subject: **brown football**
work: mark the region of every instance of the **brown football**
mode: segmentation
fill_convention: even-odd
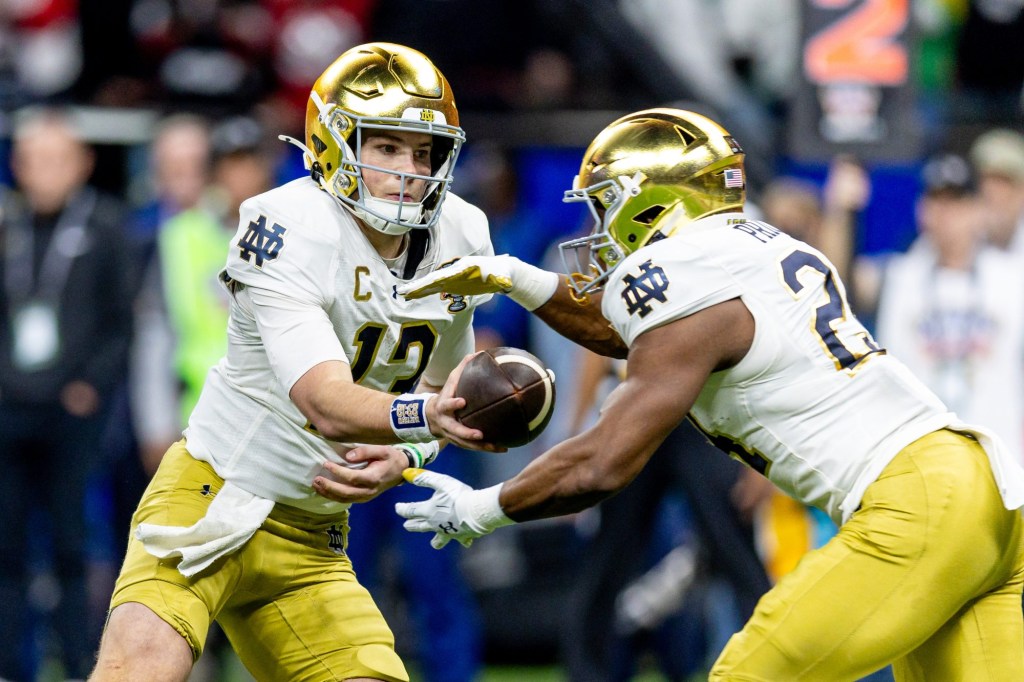
[[[455,414],[462,423],[483,432],[485,441],[506,447],[522,446],[536,438],[549,423],[553,411],[555,397],[554,374],[537,357],[526,351],[511,347],[497,347],[479,353],[468,362],[464,368],[456,389],[456,395],[466,400],[466,406]]]

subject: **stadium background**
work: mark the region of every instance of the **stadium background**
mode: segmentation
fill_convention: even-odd
[[[857,250],[865,254],[902,250],[915,235],[914,208],[923,161],[938,150],[964,152],[981,131],[1000,125],[1021,130],[1024,75],[1024,20],[1020,3],[1009,0],[792,0],[700,2],[677,0],[659,10],[657,3],[604,0],[378,0],[251,0],[8,0],[0,5],[0,158],[6,158],[11,120],[22,107],[41,103],[72,104],[87,137],[99,152],[95,183],[133,202],[144,196],[148,147],[154,125],[165,112],[196,111],[215,118],[244,113],[258,117],[270,132],[301,136],[301,103],[317,73],[346,47],[367,40],[394,40],[428,53],[453,85],[469,140],[456,177],[456,191],[474,197],[485,191],[471,173],[476,160],[497,149],[511,160],[517,181],[515,201],[521,220],[541,233],[509,236],[514,245],[539,256],[547,244],[580,228],[580,210],[560,203],[586,143],[607,123],[627,111],[662,104],[694,108],[720,119],[747,148],[752,200],[771,178],[789,174],[822,186],[830,161],[842,153],[857,156],[871,176],[872,198],[858,219]],[[488,681],[528,679],[515,664],[531,665],[531,680],[557,680],[558,632],[580,535],[572,522],[540,523],[517,535],[516,576],[497,587],[477,586],[485,624]],[[480,464],[482,478],[512,472],[533,454],[528,447],[498,464]],[[298,156],[280,147],[279,179],[301,175]],[[399,595],[387,602],[400,639],[407,626]],[[0,162],[0,182],[10,182],[8,164]],[[478,577],[497,569],[477,564]]]

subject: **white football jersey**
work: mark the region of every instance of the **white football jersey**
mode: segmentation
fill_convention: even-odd
[[[337,460],[346,446],[324,440],[289,398],[290,387],[309,369],[326,360],[348,362],[356,383],[393,394],[413,391],[420,378],[439,386],[464,355],[473,351],[472,311],[490,296],[446,297],[441,295],[408,301],[396,294],[396,286],[406,279],[421,276],[463,255],[493,255],[485,214],[449,192],[438,225],[429,231],[412,231],[406,255],[390,267],[372,247],[347,210],[306,177],[245,201],[241,207],[239,228],[231,240],[224,278],[235,292],[230,305],[227,355],[211,370],[185,433],[189,451],[197,458],[210,463],[219,476],[256,495],[317,513],[331,513],[344,506],[316,495],[309,486],[326,458]],[[404,267],[422,252],[418,267]]]
[[[934,430],[948,426],[976,433],[993,460],[993,468],[1008,506],[1024,504],[1024,473],[1014,466],[1004,448],[985,432],[957,423],[956,416],[899,361],[884,352],[850,311],[843,286],[829,261],[817,250],[767,224],[736,213],[708,217],[687,226],[675,236],[650,244],[627,257],[612,274],[602,301],[602,311],[628,345],[646,331],[730,299],[740,298],[753,316],[756,328],[750,352],[734,367],[711,375],[689,415],[716,445],[768,476],[778,487],[796,499],[825,511],[838,524],[846,521],[859,505],[865,489],[903,447]]]

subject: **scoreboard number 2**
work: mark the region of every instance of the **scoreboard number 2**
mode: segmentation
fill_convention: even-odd
[[[911,65],[915,26],[911,23],[910,0],[802,0],[803,26],[800,55],[801,82],[792,107],[789,121],[790,147],[794,156],[828,158],[842,152],[855,153],[864,160],[902,161],[915,158],[920,140],[920,132],[908,113],[915,109],[915,96]]]
[[[902,85],[907,81],[909,70],[908,48],[900,38],[906,28],[908,20],[908,0],[864,0],[859,4],[854,0],[813,0],[812,5],[824,9],[842,9],[853,5],[854,9],[840,16],[838,20],[813,34],[805,43],[803,59],[805,72],[812,82],[824,84],[844,81],[886,86]]]

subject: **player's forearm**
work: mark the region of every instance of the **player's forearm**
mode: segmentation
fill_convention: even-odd
[[[582,434],[563,441],[535,459],[516,476],[504,483],[499,500],[506,515],[517,522],[578,512],[590,507],[622,490],[634,479],[664,437],[669,420],[651,419],[638,426],[640,415],[647,412],[638,406],[645,400],[628,391],[623,383],[610,396],[597,423]]]
[[[684,379],[667,366],[659,364],[655,367],[639,367],[639,377],[628,378],[613,391],[603,405],[600,417],[595,425],[580,435],[562,442],[531,462],[522,472],[504,484],[499,499],[503,511],[511,520],[520,521],[573,513],[592,506],[627,486],[640,472],[656,449],[684,417],[692,404],[700,385],[696,384],[687,393]],[[651,381],[650,374],[664,376],[664,381]]]
[[[354,383],[338,380],[323,383],[302,409],[312,425],[319,434],[330,440],[342,442],[355,442],[371,444],[387,444],[396,442],[397,438],[390,424],[390,409],[395,396],[367,388]]]
[[[590,350],[601,355],[618,358],[626,358],[629,349],[601,313],[600,295],[594,296],[586,303],[580,303],[572,297],[567,284],[562,280],[551,299],[532,312],[557,332]]]
[[[332,441],[372,444],[391,444],[401,442],[427,442],[435,439],[429,428],[426,412],[427,404],[435,394],[431,392],[396,397],[384,392],[360,386],[352,381],[347,364],[331,360],[314,366],[294,384],[289,397],[308,420],[310,430]]]
[[[588,432],[563,442],[535,460],[521,472],[503,485],[499,499],[503,511],[510,518],[518,522],[576,513],[595,505],[625,487],[632,478],[627,470],[615,470],[604,465],[612,459],[605,456],[608,452],[599,452],[592,448],[592,435]]]

